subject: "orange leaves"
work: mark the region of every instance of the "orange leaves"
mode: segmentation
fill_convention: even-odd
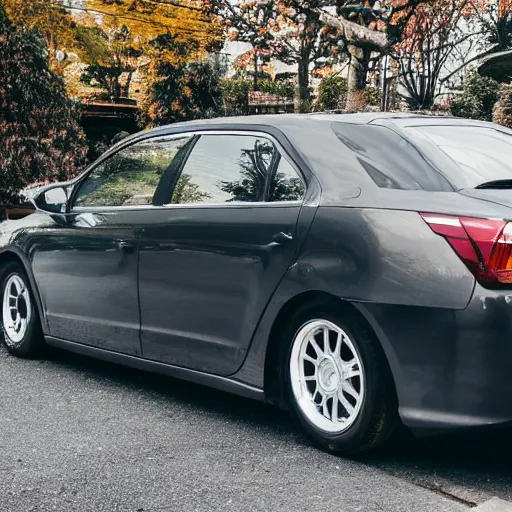
[[[399,53],[414,51],[419,51],[426,41],[430,41],[430,45],[436,45],[435,41],[446,43],[451,33],[462,19],[470,17],[475,13],[475,9],[485,8],[485,4],[490,0],[433,0],[419,4],[413,11],[405,10],[400,13],[400,17],[407,16],[408,20],[403,32],[403,37],[401,42],[397,46]]]
[[[499,0],[499,16],[502,17],[506,16],[507,14],[512,12],[512,0]]]

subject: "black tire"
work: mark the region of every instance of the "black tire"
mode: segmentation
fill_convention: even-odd
[[[1,293],[0,298],[2,305],[0,312],[0,321],[3,338],[4,343],[9,353],[20,358],[36,358],[41,356],[46,348],[37,307],[33,294],[30,287],[30,283],[22,266],[15,262],[9,262],[0,269],[0,289]],[[29,318],[24,334],[20,340],[15,340],[11,339],[3,324],[4,319],[3,306],[6,286],[13,275],[19,277],[23,282],[28,292],[29,302],[24,302],[28,312],[24,318]]]
[[[285,398],[290,408],[309,437],[323,449],[341,455],[353,455],[377,447],[389,439],[398,424],[398,408],[395,388],[390,369],[380,344],[375,335],[363,319],[349,305],[326,303],[306,304],[297,310],[284,329],[282,347],[280,357],[280,371]],[[296,336],[302,327],[314,319],[326,320],[341,328],[350,338],[357,351],[363,367],[365,376],[365,391],[361,407],[352,425],[340,433],[331,433],[325,430],[321,430],[307,417],[298,404],[292,389],[290,362],[293,346]]]

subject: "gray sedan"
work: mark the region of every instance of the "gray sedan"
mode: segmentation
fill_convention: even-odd
[[[450,118],[379,114],[290,115],[231,118],[177,124],[134,135],[117,144],[73,181],[43,187],[30,196],[36,211],[24,219],[0,223],[1,320],[8,352],[21,357],[39,357],[48,345],[139,368],[180,377],[290,409],[312,439],[323,448],[346,455],[385,443],[400,422],[417,432],[505,423],[512,420],[512,223],[512,131],[492,124]]]

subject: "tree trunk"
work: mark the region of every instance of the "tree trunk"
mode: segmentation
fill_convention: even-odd
[[[124,97],[128,98],[129,96],[130,89],[134,71],[129,70],[128,75],[124,88],[123,87],[124,91],[123,90]]]
[[[309,59],[303,57],[298,63],[298,84],[296,102],[296,111],[303,112],[309,110],[310,93],[309,88]]]
[[[369,52],[362,49],[362,48],[349,44],[348,49],[350,55],[348,77],[347,103],[346,108],[348,110],[358,110],[361,106],[361,91],[363,91],[366,85],[366,79],[368,70]]]
[[[309,63],[305,58],[299,62],[298,77],[299,93],[299,97],[302,101],[306,101],[310,99],[309,82]]]
[[[253,89],[254,91],[258,91],[258,54],[255,50],[254,55],[254,70],[253,85]]]
[[[319,16],[320,21],[342,32],[344,39],[350,44],[356,44],[361,47],[367,47],[376,50],[381,51],[386,49],[389,43],[386,33],[377,31],[347,20],[340,16],[334,15],[320,8],[315,8],[311,10]]]

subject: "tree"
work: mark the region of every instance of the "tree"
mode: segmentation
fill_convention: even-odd
[[[98,27],[82,33],[84,35],[93,32],[97,34],[97,39],[103,44],[103,50],[97,55],[89,55],[85,58],[91,62],[81,77],[81,81],[89,85],[98,85],[106,90],[110,99],[124,97],[128,97],[131,80],[137,66],[137,60],[143,53],[136,46],[130,31],[126,25],[122,25],[103,30]],[[120,82],[120,78],[123,73],[128,74],[123,88]]]
[[[458,65],[452,69],[440,79],[440,84],[446,83],[455,75],[465,68],[471,63],[479,60],[491,54],[507,50],[512,48],[512,0],[469,0],[466,12],[466,31],[473,32],[478,35],[471,43],[470,52],[466,51],[466,55],[458,55]]]
[[[436,98],[440,81],[440,76],[448,60],[458,46],[474,36],[465,21],[473,14],[471,0],[437,0],[418,6],[409,18],[405,27],[402,41],[395,45],[392,56],[398,62],[400,81],[410,96],[413,107],[419,109],[428,109],[432,107]]]
[[[512,0],[471,0],[470,3],[473,8],[474,16],[479,25],[480,25],[485,36],[482,41],[481,51],[478,57],[480,58],[483,54],[494,53],[507,50],[512,48]]]
[[[347,107],[351,109],[360,102],[362,90],[366,87],[367,77],[371,60],[377,60],[395,44],[401,40],[404,29],[417,7],[425,3],[429,4],[430,0],[331,0],[323,0],[320,6],[311,6],[307,2],[301,3],[302,9],[308,12],[312,11],[316,13],[323,24],[338,30],[336,37],[339,41],[339,46],[345,47],[349,57],[349,64],[347,102]],[[329,7],[336,9],[336,16],[322,8]]]
[[[100,14],[105,24],[110,25],[115,19],[115,23],[126,25],[135,39],[146,42],[153,40],[162,35],[170,33],[179,42],[185,44],[191,39],[197,42],[202,51],[209,51],[220,48],[223,42],[221,27],[198,6],[196,0],[87,0],[86,12],[93,14]]]
[[[26,27],[30,29],[35,30],[40,34],[44,41],[48,50],[47,56],[50,67],[55,71],[61,71],[61,66],[56,57],[57,50],[64,50],[73,51],[79,49],[80,45],[76,37],[76,31],[77,25],[70,14],[61,4],[60,0],[4,0],[4,6],[7,14],[12,23],[18,27]]]
[[[36,182],[49,182],[66,179],[77,173],[84,166],[86,151],[85,138],[78,122],[79,116],[75,107],[67,97],[62,79],[49,69],[46,54],[48,50],[44,42],[33,30],[14,26],[5,15],[0,15],[0,141],[0,202],[16,202],[20,191],[26,186]],[[4,8],[0,0],[0,14]]]
[[[305,2],[297,0],[254,0],[234,2],[227,0],[205,0],[204,5],[206,12],[215,14],[224,24],[229,39],[250,43],[253,47],[254,62],[257,68],[257,58],[264,60],[275,58],[287,64],[297,66],[299,99],[303,102],[308,102],[310,98],[309,82],[311,65],[322,59],[336,56],[339,52],[339,48],[329,35],[330,31],[319,19],[318,14],[312,10],[303,10],[303,4],[309,4],[311,8],[320,6],[320,0],[309,0]]]
[[[493,108],[499,97],[499,84],[490,78],[483,77],[475,72],[470,72],[466,78],[463,92],[454,99],[450,106],[451,112],[454,116],[488,121],[492,121],[493,117]]]
[[[219,63],[208,60],[195,60],[199,43],[189,39],[188,44],[181,43],[171,35],[167,34],[156,38],[151,44],[154,53],[149,68],[147,76],[149,85],[144,99],[141,105],[141,114],[140,121],[142,126],[152,126],[206,117],[213,117],[221,110],[221,83],[222,69]]]

